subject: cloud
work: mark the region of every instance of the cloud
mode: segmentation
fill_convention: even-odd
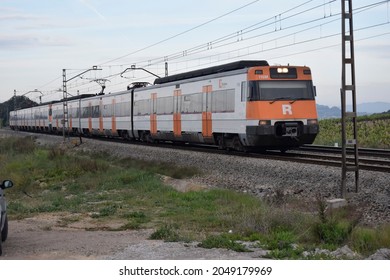
[[[360,52],[364,54],[364,56],[372,58],[374,57],[378,59],[382,59],[387,61],[390,57],[390,53],[389,52],[390,46],[389,42],[385,40],[382,37],[382,40],[373,41],[367,42],[363,41],[361,42],[357,42],[356,47],[356,49],[358,53]],[[387,33],[387,37],[389,37],[390,33]]]
[[[62,38],[46,37],[41,37],[30,35],[6,36],[0,35],[0,49],[17,50],[21,50],[42,47],[48,47],[46,46],[55,47],[60,47],[69,46],[70,44],[68,41]]]
[[[73,28],[79,28],[88,25],[88,21],[84,19],[73,20],[71,21],[59,18],[59,15],[38,15],[34,14],[26,13],[20,11],[8,9],[0,9],[0,22],[4,33],[5,29],[9,33],[20,30],[41,30]]]
[[[36,17],[31,15],[23,14],[8,14],[4,15],[0,15],[0,21],[22,21],[31,20],[35,20],[38,18]]]

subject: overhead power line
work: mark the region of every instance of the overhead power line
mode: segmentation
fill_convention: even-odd
[[[307,44],[311,42],[322,40],[340,35],[340,33],[331,33],[327,32],[321,35],[321,28],[341,19],[335,19],[341,13],[332,11],[331,4],[337,0],[327,0],[320,4],[308,5],[314,0],[311,0],[295,6],[277,15],[258,22],[242,29],[220,37],[210,42],[197,45],[184,51],[180,51],[161,57],[145,61],[132,62],[140,67],[154,67],[158,68],[161,63],[167,59],[180,65],[193,62],[195,58],[189,59],[197,54],[196,59],[204,64],[199,64],[195,67],[200,67],[222,61],[246,56],[263,52],[275,50],[291,46]],[[120,57],[110,61],[115,61],[159,44],[191,31],[226,15],[259,1],[253,1],[241,7],[214,19],[178,34],[134,52]],[[364,13],[369,10],[382,5],[389,4],[390,0],[386,0],[368,4],[354,9],[355,14]],[[286,25],[287,20],[295,17],[301,19],[306,17],[300,17],[316,9],[321,9],[320,13],[317,17],[301,22],[296,20]],[[284,40],[283,44],[279,44],[279,40],[285,39],[310,30],[315,30],[316,28],[320,31],[299,40],[291,40],[289,43]],[[123,69],[108,76],[103,77],[112,81],[111,86],[115,86],[128,83],[128,80],[122,82],[118,76]],[[87,90],[86,87],[88,83],[78,81],[78,82],[68,87],[72,89],[82,88],[85,93],[97,90],[89,85]],[[205,53],[211,50],[222,49],[234,44],[243,46],[214,54],[198,56],[200,54]],[[356,32],[385,25],[389,23],[389,10],[387,7],[387,11],[383,10],[387,15],[387,23],[378,23],[356,29]],[[262,37],[267,39],[260,42],[256,42],[248,45],[248,41]],[[109,68],[120,67],[127,67],[122,63],[121,65],[105,65],[104,68]],[[177,68],[170,74],[193,68],[186,66],[186,68]],[[304,52],[309,52],[327,48],[326,46],[307,50]],[[274,30],[269,30],[259,33],[258,31],[267,27],[269,28],[275,26]],[[58,79],[55,79],[44,85],[45,87]],[[288,30],[293,30],[288,35],[284,32]],[[280,36],[270,36],[279,32]],[[265,48],[259,48],[265,44],[269,45]],[[329,44],[328,47],[335,46],[339,44]],[[290,55],[286,53],[276,58]],[[296,56],[299,52],[290,54]],[[245,40],[246,46],[242,45]],[[318,22],[315,26],[311,24]],[[375,37],[387,35],[376,35]],[[208,45],[211,49],[206,49]],[[209,62],[204,63],[205,59]]]
[[[137,50],[124,55],[110,60],[100,64],[98,65],[104,65],[124,58],[148,49],[173,39],[197,29],[224,17],[240,10],[260,1],[261,0],[256,0],[251,2],[233,10],[222,15],[207,21],[194,27],[179,33],[167,38],[147,46]]]

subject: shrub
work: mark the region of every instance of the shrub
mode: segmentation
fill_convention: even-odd
[[[377,228],[365,228],[359,227],[355,228],[351,235],[350,240],[350,244],[352,248],[362,254],[367,255],[374,253],[377,250],[381,248],[390,248],[390,225]]]
[[[227,234],[222,234],[220,235],[212,235],[208,237],[204,240],[198,245],[200,247],[209,249],[214,248],[223,248],[228,249],[239,252],[251,252],[244,245],[239,243],[234,240],[235,238]]]
[[[163,226],[159,228],[154,232],[151,234],[150,239],[155,240],[163,240],[169,242],[175,242],[180,241],[180,239],[179,235],[176,230],[177,230],[177,228],[171,225],[163,225]]]
[[[314,234],[318,237],[319,241],[330,245],[334,245],[338,246],[343,244],[348,238],[350,233],[350,228],[349,224],[335,221],[327,221],[325,222],[320,222],[314,225]]]
[[[34,140],[36,140],[32,137],[26,137],[22,138],[18,137],[12,138],[14,137],[8,137],[10,138],[5,138],[0,140],[0,153],[3,154],[9,153],[12,154],[28,154],[33,153],[36,147]]]

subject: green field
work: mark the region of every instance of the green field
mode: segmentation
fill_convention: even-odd
[[[362,116],[357,118],[358,140],[358,146],[364,148],[373,148],[390,149],[390,113],[386,113],[384,114],[376,114],[368,116]],[[328,145],[333,146],[336,144],[341,147],[341,119],[324,119],[326,120],[319,120],[320,132],[315,141],[314,144],[319,145]],[[352,123],[347,121],[347,139],[353,138],[351,133],[352,129]]]

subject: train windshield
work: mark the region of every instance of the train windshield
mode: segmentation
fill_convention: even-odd
[[[265,101],[288,100],[314,100],[314,91],[312,81],[250,81],[249,84],[248,97],[248,101]]]

